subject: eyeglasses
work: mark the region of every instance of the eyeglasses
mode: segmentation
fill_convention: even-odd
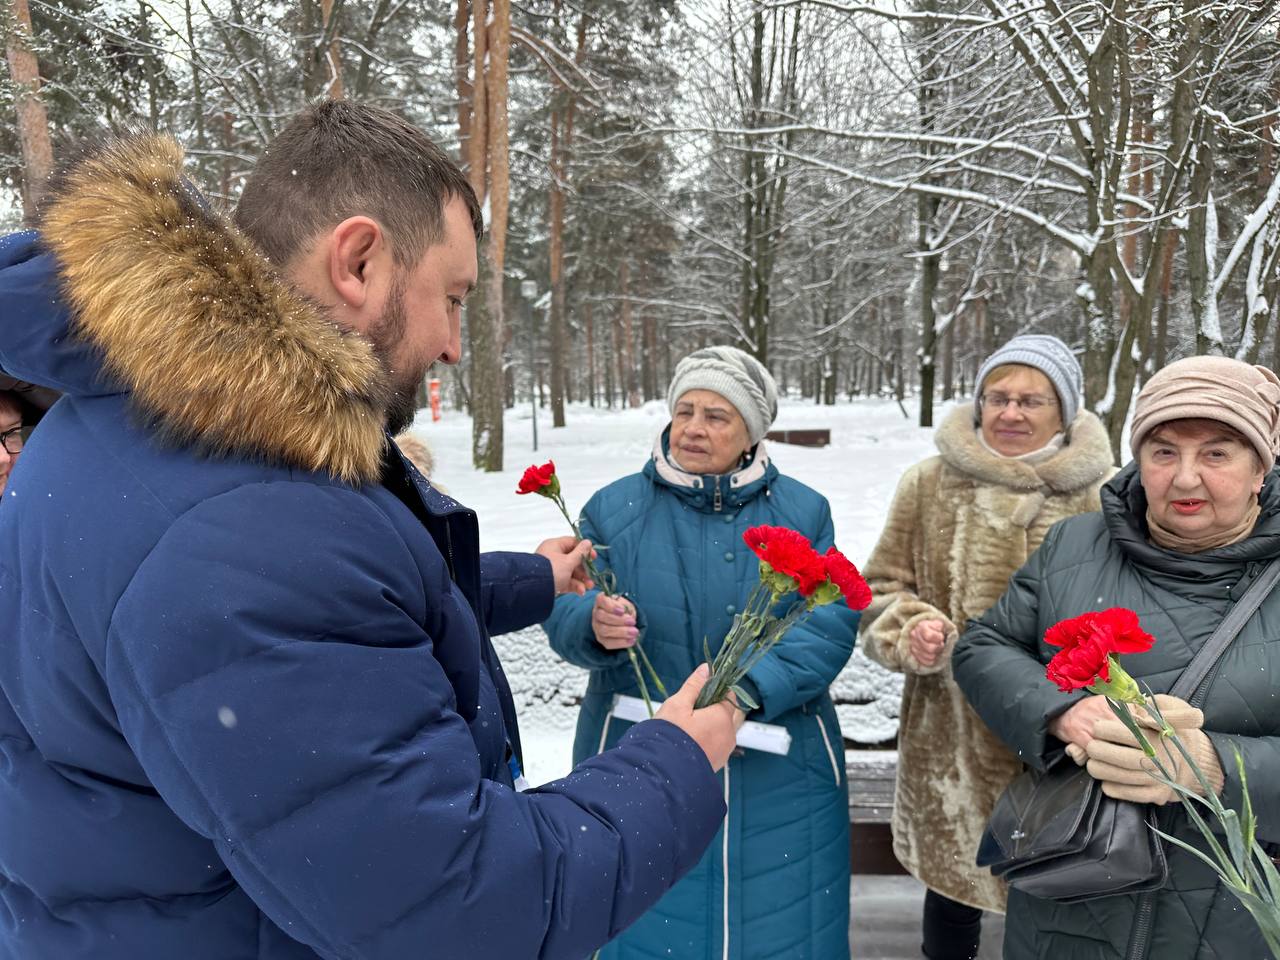
[[[1000,393],[982,394],[978,401],[982,407],[1003,410],[1012,403],[1025,412],[1033,413],[1056,405],[1056,400],[1037,395],[1032,395],[1020,398],[1016,398]]]
[[[19,454],[23,449],[26,441],[29,437],[33,428],[25,425],[22,425],[0,433],[0,445],[11,455]]]

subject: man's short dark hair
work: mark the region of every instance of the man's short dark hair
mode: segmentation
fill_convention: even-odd
[[[235,222],[277,267],[286,265],[321,232],[352,216],[367,215],[383,226],[394,261],[402,267],[415,266],[427,247],[443,239],[445,205],[456,196],[466,202],[478,242],[484,225],[476,196],[461,169],[418,128],[386,109],[346,100],[321,100],[308,106],[268,145],[246,183],[234,215]]]

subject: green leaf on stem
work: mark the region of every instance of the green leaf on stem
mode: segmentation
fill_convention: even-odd
[[[1261,846],[1255,843],[1252,848],[1254,856],[1257,861],[1258,871],[1261,875],[1269,892],[1267,899],[1273,904],[1280,904],[1280,872],[1271,858]]]
[[[1253,809],[1248,787],[1247,775],[1242,754],[1238,747],[1234,744],[1232,745],[1237,772],[1240,779],[1243,799],[1243,807],[1240,817],[1246,845],[1252,848],[1256,834],[1256,819]]]
[[[735,696],[739,704],[746,712],[750,712],[759,709],[759,706],[750,695],[748,695],[741,685],[736,684],[731,687],[731,691]]]
[[[1114,714],[1118,717],[1128,730],[1135,738],[1146,756],[1150,758],[1156,757],[1154,749],[1148,740],[1142,728],[1129,711],[1128,702],[1115,699],[1108,695],[1107,701]]]

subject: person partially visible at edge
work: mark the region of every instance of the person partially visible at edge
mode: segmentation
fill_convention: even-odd
[[[8,391],[0,391],[0,503],[4,502],[3,497],[10,473],[15,466],[22,451],[30,428],[24,422],[21,409],[16,395]]]
[[[1011,340],[985,360],[978,373],[975,405],[956,407],[934,434],[939,454],[911,467],[900,481],[885,528],[864,570],[875,598],[862,619],[863,650],[871,659],[906,675],[900,717],[898,775],[892,824],[896,857],[925,887],[922,953],[932,960],[969,960],[978,954],[982,911],[1004,912],[1005,885],[973,864],[978,843],[996,799],[1021,766],[967,704],[951,676],[950,661],[960,625],[991,607],[1055,521],[1099,508],[1099,486],[1115,472],[1108,437],[1099,419],[1082,407],[1082,372],[1069,347],[1050,335],[1024,335]]]
[[[831,510],[824,496],[777,471],[762,439],[777,414],[777,387],[766,368],[740,349],[710,346],[679,361],[667,396],[671,417],[642,470],[602,488],[585,505],[580,522],[585,536],[604,545],[599,562],[626,597],[609,597],[597,590],[558,599],[546,629],[556,653],[591,672],[577,725],[573,758],[580,763],[626,739],[634,727],[610,713],[615,694],[640,695],[626,650],[639,641],[669,690],[704,658],[704,641],[716,649],[758,580],[758,561],[742,539],[747,528],[762,524],[788,527],[806,535],[821,552],[835,543]],[[730,809],[720,834],[693,871],[602,953],[602,960],[638,960],[665,955],[691,960],[849,957],[849,820],[842,738],[828,688],[852,653],[858,615],[842,603],[819,608],[753,667],[741,685],[760,707],[751,717],[785,728],[792,742],[784,756],[749,749],[736,753],[722,772],[721,788]]]
[[[724,817],[718,769],[734,745],[733,707],[691,710],[701,679],[694,676],[656,719],[561,780],[524,793],[515,791],[521,749],[512,698],[489,637],[545,619],[556,593],[582,587],[583,546],[568,538],[543,543],[539,555],[479,553],[476,514],[417,480],[387,438],[411,416],[413,391],[431,362],[459,360],[459,309],[476,279],[480,209],[460,170],[416,128],[384,110],[340,100],[308,106],[272,143],[246,184],[234,225],[213,214],[184,176],[182,151],[170,138],[145,135],[109,141],[81,157],[49,189],[36,234],[0,241],[0,369],[65,393],[40,426],[11,485],[25,507],[0,513],[0,958],[42,960],[480,957],[579,960],[626,927],[697,862]]]
[[[1116,799],[1156,805],[1160,830],[1203,850],[1203,840],[1169,787],[1152,778],[1139,748],[1100,695],[1062,693],[1044,674],[1055,649],[1042,642],[1046,629],[1067,617],[1114,607],[1131,608],[1156,641],[1150,652],[1122,657],[1125,670],[1162,699],[1161,708],[1227,808],[1243,809],[1243,785],[1233,757],[1242,754],[1260,842],[1280,842],[1280,714],[1275,684],[1280,666],[1280,594],[1271,593],[1219,660],[1197,709],[1167,692],[1260,571],[1280,556],[1280,483],[1273,468],[1280,434],[1280,379],[1264,368],[1221,357],[1194,357],[1175,362],[1152,376],[1137,398],[1131,430],[1133,461],[1102,489],[1102,512],[1068,519],[1054,527],[993,608],[968,626],[952,657],[955,679],[980,716],[1021,760],[1040,769],[1065,749]],[[1172,844],[1165,844],[1170,877],[1159,892],[1105,897],[1069,905],[1009,891],[1004,957],[1190,960],[1267,957],[1269,953],[1255,924],[1207,865]],[[1165,756],[1183,785],[1202,791],[1188,764]]]
[[[11,472],[15,467],[29,437],[46,410],[57,398],[56,392],[35,387],[0,372],[0,503],[4,503],[4,494]]]

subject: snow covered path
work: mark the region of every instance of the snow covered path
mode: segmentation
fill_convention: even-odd
[[[565,534],[564,522],[549,501],[515,496],[515,486],[526,465],[555,460],[570,510],[576,512],[595,490],[643,466],[655,438],[669,420],[664,404],[650,403],[637,410],[603,411],[575,404],[567,410],[568,427],[553,431],[549,411],[539,411],[539,452],[532,452],[529,406],[506,412],[506,469],[501,473],[482,473],[471,468],[471,419],[449,410],[438,424],[421,412],[414,429],[431,444],[437,461],[435,479],[455,497],[478,511],[483,550],[530,550],[544,538]],[[776,429],[831,428],[832,444],[822,449],[770,443],[768,451],[780,470],[821,491],[831,501],[839,546],[861,567],[874,545],[898,479],[908,465],[934,452],[931,430],[916,427],[914,401],[908,401],[909,421],[893,401],[862,400],[829,407],[784,400]],[[495,640],[516,695],[530,781],[540,784],[568,771],[577,698],[585,688],[585,672],[561,661],[549,649],[540,627]],[[845,737],[864,743],[881,743],[895,733],[901,682],[856,653],[833,688]],[[947,407],[935,411],[935,421],[945,416]]]

